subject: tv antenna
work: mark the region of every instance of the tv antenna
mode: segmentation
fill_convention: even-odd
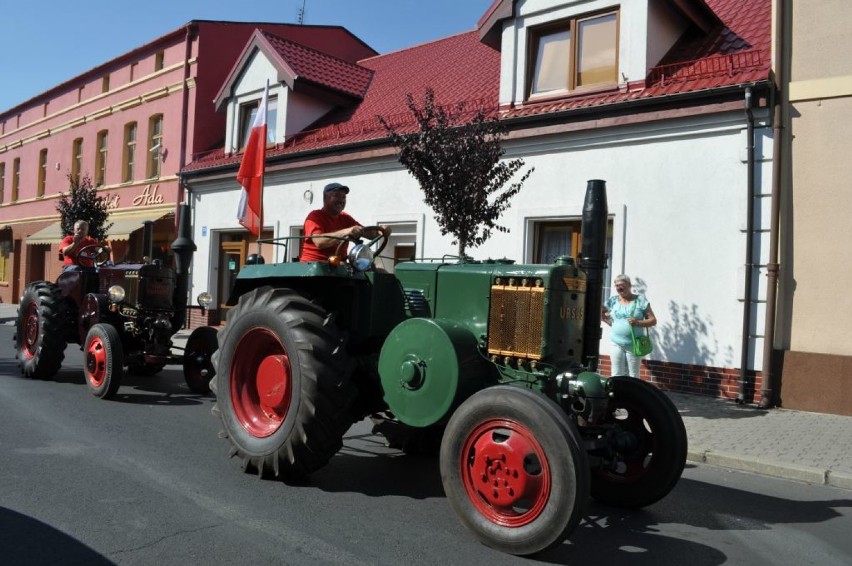
[[[298,11],[297,22],[300,26],[304,24],[305,6],[305,4],[306,0],[302,0],[302,5],[300,9]]]

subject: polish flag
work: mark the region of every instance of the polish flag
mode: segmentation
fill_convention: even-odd
[[[267,117],[268,83],[253,122],[252,127],[236,179],[242,186],[237,218],[240,224],[259,238],[262,226],[262,199],[265,161],[267,132]]]

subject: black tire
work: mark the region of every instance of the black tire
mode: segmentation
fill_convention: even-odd
[[[484,544],[509,554],[528,555],[548,549],[563,542],[576,527],[583,516],[589,493],[589,466],[578,431],[555,402],[534,391],[510,386],[495,386],[480,391],[469,398],[455,411],[446,428],[440,452],[440,466],[443,485],[451,505],[463,524]]]
[[[28,378],[46,379],[53,377],[59,370],[64,359],[65,344],[66,304],[62,297],[58,286],[46,281],[38,281],[27,285],[19,303],[15,340],[16,355],[21,373]]]
[[[87,334],[83,349],[84,353],[84,375],[88,386],[93,395],[102,399],[108,399],[113,398],[120,386],[123,375],[124,361],[123,349],[118,331],[111,325],[100,323],[92,326]]]
[[[628,508],[639,508],[652,504],[667,495],[675,486],[682,474],[686,461],[688,442],[685,427],[676,407],[666,395],[652,384],[631,377],[612,377],[613,396],[610,402],[606,423],[616,427],[619,448],[613,448],[613,453],[604,458],[603,464],[592,470],[591,496],[606,504]]]
[[[184,352],[183,370],[186,383],[192,392],[203,395],[210,393],[210,382],[215,376],[215,371],[212,361],[212,356],[218,349],[217,330],[212,327],[206,326],[196,328],[190,335],[187,341]]]
[[[344,350],[339,332],[323,309],[292,290],[263,287],[244,294],[229,315],[226,326],[219,334],[219,349],[214,355],[215,377],[211,385],[218,399],[212,413],[221,417],[225,435],[233,445],[232,453],[240,458],[245,472],[256,471],[260,477],[274,477],[289,480],[301,479],[325,465],[341,447],[343,435],[353,422],[349,409],[355,395],[350,380],[352,364]]]

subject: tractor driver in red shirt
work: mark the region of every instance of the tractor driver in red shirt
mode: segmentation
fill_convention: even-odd
[[[90,246],[97,246],[100,241],[88,236],[89,226],[88,222],[84,220],[77,220],[74,225],[74,234],[66,236],[60,243],[60,252],[63,256],[63,270],[72,266],[93,267],[95,264],[95,258],[98,254],[96,249]]]
[[[348,243],[342,243],[341,238],[354,239],[362,237],[374,238],[377,234],[375,230],[367,230],[344,210],[349,189],[346,185],[334,182],[326,185],[323,191],[323,208],[309,212],[304,224],[304,233],[306,237],[300,257],[300,262],[327,261],[340,245],[341,251],[339,255],[346,257]],[[389,227],[382,226],[387,236],[391,233]]]

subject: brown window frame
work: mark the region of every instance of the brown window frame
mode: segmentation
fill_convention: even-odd
[[[136,145],[138,131],[137,122],[128,122],[124,127],[122,174],[122,182],[130,182],[134,180]]]
[[[19,195],[20,169],[20,158],[14,158],[13,162],[12,179],[12,189],[10,197],[10,202],[17,202]]]
[[[72,177],[76,178],[79,177],[82,171],[83,151],[83,137],[74,139],[72,143],[71,173]]]
[[[159,178],[162,173],[162,161],[161,157],[163,150],[163,140],[164,118],[164,114],[156,114],[149,117],[148,128],[147,152],[146,167],[146,178],[150,179]],[[153,149],[159,145],[158,149]]]
[[[97,135],[96,157],[95,170],[95,187],[106,185],[106,180],[108,153],[108,130],[100,130]]]
[[[603,11],[583,14],[530,29],[527,58],[526,97],[531,100],[556,96],[563,96],[603,88],[616,86],[618,82],[620,32],[620,9],[608,9]],[[582,23],[611,16],[615,17],[615,32],[614,41],[615,59],[613,63],[613,75],[611,80],[600,81],[587,84],[580,84],[581,80],[578,62],[580,48],[577,39]],[[569,67],[567,71],[567,82],[564,87],[534,92],[537,65],[539,60],[539,45],[543,39],[565,31],[569,34],[567,63]]]
[[[39,151],[39,162],[36,197],[39,198],[43,197],[45,193],[45,189],[47,173],[47,168],[48,150],[45,148]]]

